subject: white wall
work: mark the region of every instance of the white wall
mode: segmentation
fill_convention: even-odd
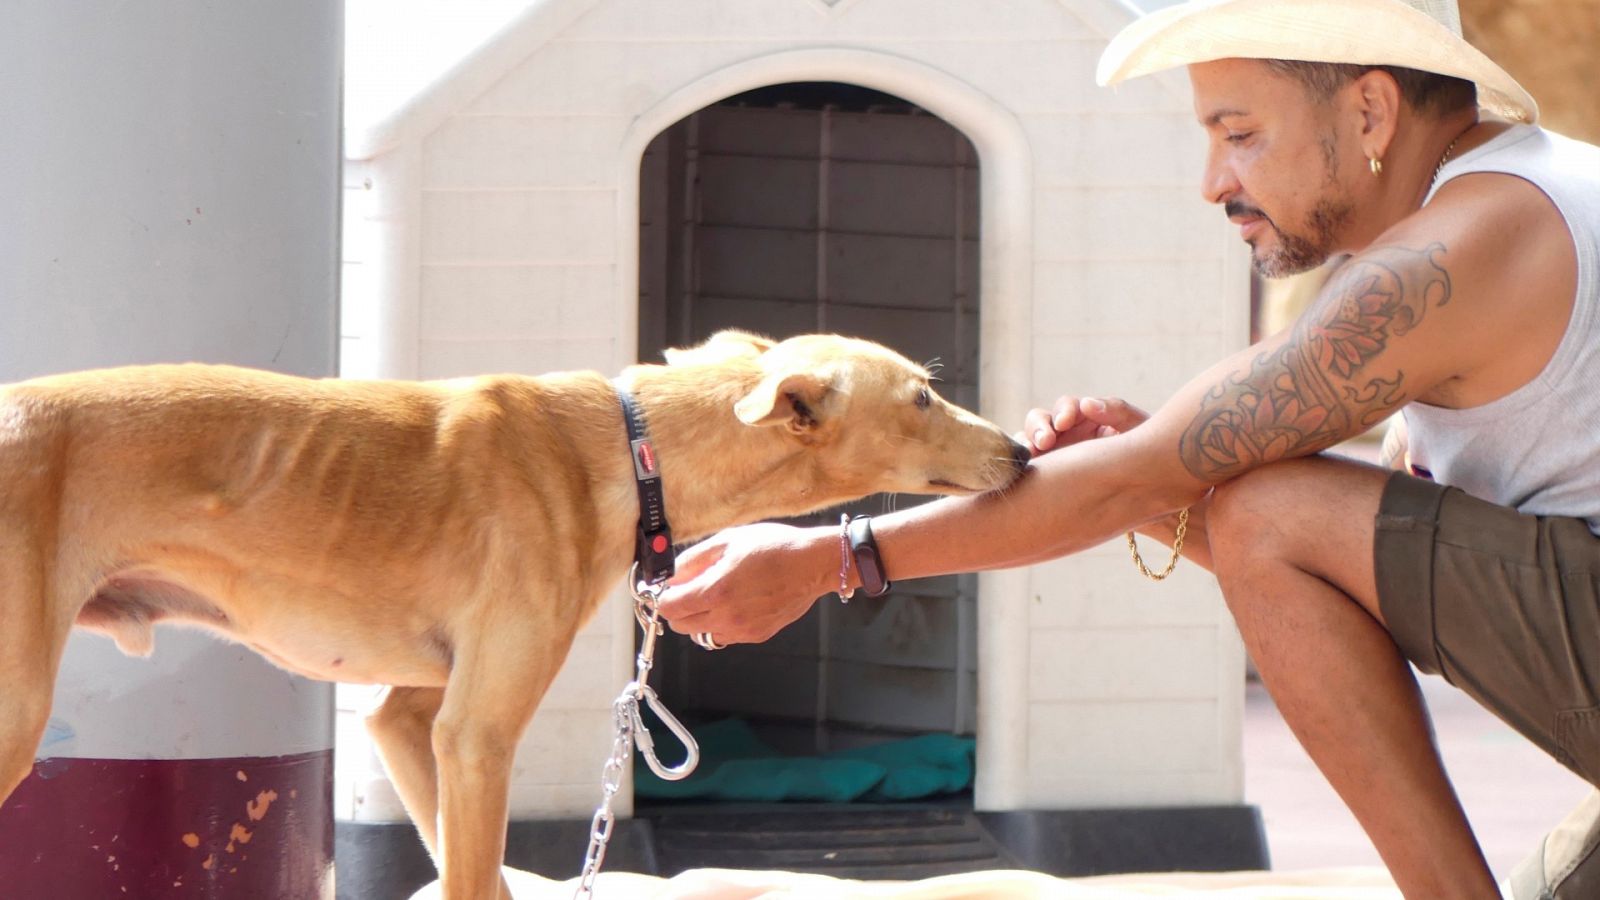
[[[639,153],[657,130],[720,96],[780,80],[839,80],[897,93],[956,123],[978,147],[982,169],[983,413],[1005,424],[1063,392],[1109,392],[1154,407],[1189,377],[1247,340],[1246,257],[1219,212],[1198,197],[1203,147],[1182,76],[1144,79],[1110,92],[1093,86],[1092,69],[1109,35],[1132,14],[1109,0],[974,0],[953,5],[904,0],[679,0],[600,0],[549,38],[530,24],[523,60],[443,120],[384,125],[402,144],[369,164],[416,152],[415,166],[373,189],[398,193],[385,206],[417,205],[414,254],[391,258],[394,280],[416,273],[415,329],[399,341],[423,378],[497,369],[528,372],[574,367],[612,371],[633,360]],[[1030,570],[984,575],[980,616],[980,807],[1018,807],[1237,802],[1243,796],[1239,741],[1244,656],[1212,580],[1190,568],[1159,587],[1142,582],[1118,544]],[[587,815],[610,724],[607,704],[631,663],[632,622],[621,608],[591,625],[529,732],[515,788],[515,815]],[[497,59],[512,52],[503,41],[488,50]],[[385,331],[350,339],[396,341]]]

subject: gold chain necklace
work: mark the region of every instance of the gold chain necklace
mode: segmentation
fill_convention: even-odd
[[[1460,138],[1466,132],[1464,131],[1453,139],[1447,147],[1443,156],[1437,166],[1433,175],[1432,181],[1436,183],[1441,172],[1445,165],[1450,161],[1455,147]]]

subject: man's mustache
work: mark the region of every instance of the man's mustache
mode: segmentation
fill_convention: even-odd
[[[1248,217],[1265,219],[1270,223],[1270,218],[1261,210],[1236,200],[1227,200],[1224,205],[1225,216],[1230,219],[1243,218]]]

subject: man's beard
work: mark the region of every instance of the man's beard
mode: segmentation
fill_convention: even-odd
[[[1327,198],[1320,201],[1307,218],[1305,228],[1308,236],[1291,234],[1281,229],[1270,218],[1265,221],[1277,236],[1277,247],[1265,251],[1252,244],[1252,263],[1256,272],[1263,277],[1280,278],[1307,272],[1322,265],[1333,253],[1336,232],[1348,221],[1352,211],[1348,202]]]

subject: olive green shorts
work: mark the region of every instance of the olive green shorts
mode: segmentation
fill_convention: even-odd
[[[1401,651],[1422,671],[1442,675],[1589,782],[1600,785],[1600,541],[1580,519],[1528,515],[1398,472],[1387,482],[1376,523],[1374,563],[1380,609]]]

